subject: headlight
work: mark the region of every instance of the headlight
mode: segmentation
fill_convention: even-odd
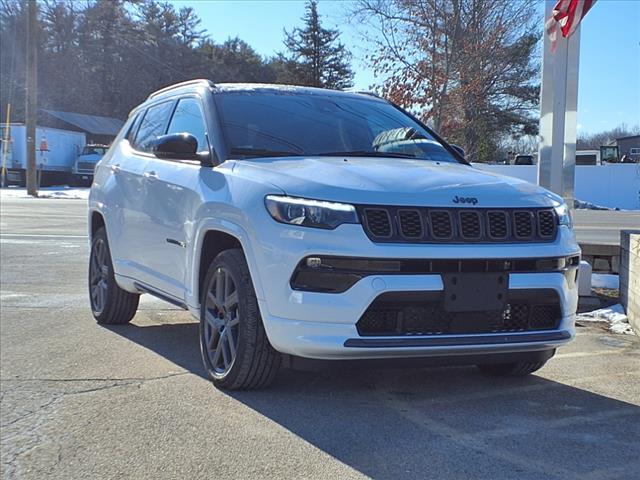
[[[570,210],[565,202],[560,205],[555,207],[555,211],[558,218],[558,224],[567,226],[568,228],[572,228],[573,225]]]
[[[282,223],[316,228],[329,229],[333,229],[342,224],[346,223],[359,224],[357,213],[353,205],[306,199],[282,196],[268,195],[265,199],[265,206],[272,217],[277,221]]]

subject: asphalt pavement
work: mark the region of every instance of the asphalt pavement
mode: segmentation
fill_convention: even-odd
[[[344,371],[328,373],[308,373],[283,370],[270,390],[232,393],[217,390],[204,378],[198,348],[197,325],[187,313],[145,296],[131,326],[98,327],[89,310],[86,288],[87,244],[84,200],[1,199],[0,206],[0,435],[2,478],[40,479],[131,478],[243,478],[510,479],[640,479],[640,338],[610,334],[600,326],[580,327],[576,341],[564,348],[537,374],[521,379],[496,379],[484,377],[471,367]]]

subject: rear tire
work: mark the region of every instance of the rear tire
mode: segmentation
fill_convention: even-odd
[[[491,364],[477,365],[478,369],[484,374],[495,377],[508,376],[526,376],[542,368],[546,363],[546,361],[541,361],[539,362],[519,362],[500,364]]]
[[[274,380],[281,362],[281,355],[270,344],[264,328],[250,274],[243,252],[239,249],[232,249],[221,252],[209,266],[203,285],[201,298],[200,333],[201,354],[207,374],[216,387],[232,390],[247,390],[267,387]]]
[[[93,316],[99,324],[125,324],[130,322],[137,310],[140,295],[123,290],[116,283],[106,232],[104,228],[100,228],[94,235],[92,240],[89,270],[89,287],[90,299]]]

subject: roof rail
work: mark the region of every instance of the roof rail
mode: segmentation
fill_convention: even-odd
[[[159,95],[168,91],[190,85],[205,84],[211,88],[215,88],[215,84],[211,80],[205,79],[192,79],[165,87],[156,91],[152,93],[148,96],[147,100],[159,96]]]
[[[382,98],[378,93],[371,91],[367,91],[359,90],[357,91],[352,92],[354,93],[370,96],[378,98]]]

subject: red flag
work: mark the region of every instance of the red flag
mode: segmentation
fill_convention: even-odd
[[[559,26],[563,37],[568,38],[577,28],[584,17],[597,0],[558,0],[553,10],[552,15],[546,22],[545,27],[546,31],[549,36],[552,43],[552,51],[555,51],[557,36],[557,30]]]

